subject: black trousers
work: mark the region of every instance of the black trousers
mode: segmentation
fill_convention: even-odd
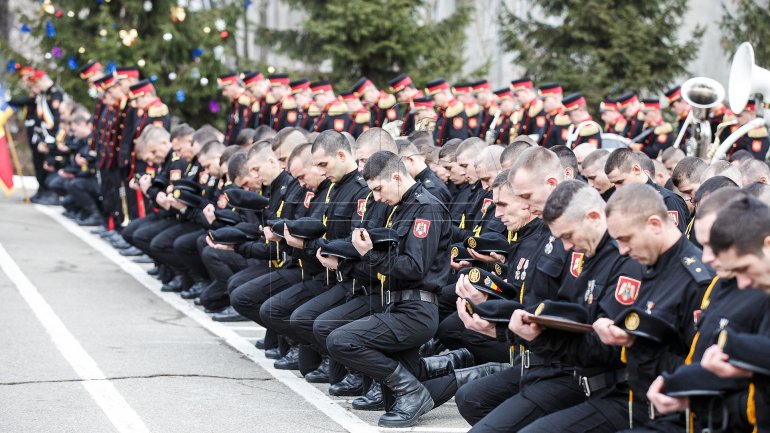
[[[319,344],[314,334],[314,324],[318,317],[329,310],[341,305],[352,295],[352,282],[346,282],[333,285],[318,295],[308,300],[294,310],[290,317],[290,325],[296,335],[300,336],[299,343],[310,346],[316,352],[321,355],[328,354],[326,347]]]
[[[151,243],[156,236],[165,230],[178,224],[178,221],[164,218],[158,218],[139,225],[133,233],[131,237],[131,243],[143,252],[154,259],[156,262],[160,262],[159,258],[152,255]],[[126,227],[128,228],[132,226],[133,221]],[[136,221],[142,221],[142,219]]]
[[[265,349],[271,349],[278,346],[277,332],[267,327],[260,317],[260,310],[263,304],[271,297],[300,282],[301,278],[301,268],[291,267],[272,270],[233,289],[230,295],[230,303],[240,314],[266,328],[265,341]]]
[[[575,433],[582,432],[613,433],[630,427],[629,420],[628,397],[627,393],[614,392],[602,398],[593,398],[575,406],[552,413],[539,419],[520,431],[528,433],[543,432],[566,432]],[[636,405],[633,412],[634,425],[640,426],[649,423],[646,407]],[[681,426],[674,431],[684,431]]]
[[[455,396],[455,400],[459,413],[469,424],[474,425],[489,414],[502,403],[513,396],[518,394],[521,375],[521,365],[518,358],[511,368],[468,383],[459,388]]]
[[[379,294],[356,296],[346,302],[319,315],[313,323],[313,333],[318,345],[324,349],[324,353],[328,354],[327,343],[328,336],[336,329],[354,321],[368,317],[374,314],[382,312],[383,308],[381,295]],[[330,357],[329,375],[330,379],[330,383],[334,384],[342,380],[347,373],[347,369],[333,357]]]
[[[116,229],[118,230],[122,221],[122,208],[119,191],[122,181],[119,170],[115,169],[105,169],[101,171],[101,186],[102,208],[105,219],[112,217]]]
[[[577,378],[565,375],[533,383],[522,389],[516,394],[509,397],[474,425],[470,432],[496,432],[511,431],[516,432],[548,414],[577,405],[585,401],[585,395],[578,385]]]
[[[327,287],[325,281],[315,278],[299,282],[280,292],[275,294],[264,302],[260,309],[260,318],[265,327],[287,337],[296,342],[307,344],[307,336],[298,335],[291,325],[291,316],[294,311],[303,304],[324,291]]]
[[[175,254],[174,245],[175,241],[180,237],[187,234],[200,232],[200,225],[190,222],[177,222],[176,224],[163,230],[154,237],[150,244],[151,257],[158,259],[162,263],[172,268],[177,274],[186,275],[187,267],[183,258]]]
[[[252,263],[247,267],[235,273],[228,278],[227,285],[227,289],[231,296],[234,290],[242,285],[269,273],[269,272],[276,271],[281,268],[272,268],[268,261],[258,260],[256,262],[252,259]]]
[[[67,191],[75,206],[83,210],[94,211],[98,209],[99,201],[99,194],[98,183],[94,177],[79,177],[71,180],[67,186]]]
[[[404,301],[388,305],[383,312],[360,319],[338,328],[327,337],[327,347],[332,357],[352,370],[358,371],[380,382],[393,373],[400,364],[418,378],[425,377],[424,367],[420,360],[418,350],[420,346],[433,337],[438,326],[438,306],[432,303],[419,301]]]
[[[179,262],[183,267],[183,271],[192,278],[193,281],[198,282],[204,281],[208,279],[208,273],[197,248],[197,240],[200,236],[205,234],[205,230],[198,225],[197,228],[179,236],[174,240],[172,245],[173,255],[177,257]]]
[[[497,341],[496,339],[466,329],[456,311],[443,319],[439,325],[437,333],[438,339],[448,348],[452,350],[463,348],[467,348],[474,356],[475,364],[482,364],[490,362],[510,362],[510,343]]]
[[[218,250],[212,248],[205,245],[205,238],[197,237],[198,247],[202,249],[201,257],[211,281],[200,297],[201,305],[209,309],[215,310],[230,306],[230,298],[227,289],[227,284],[228,280],[233,274],[246,268],[253,263],[257,263],[257,261],[247,259],[234,251]]]
[[[63,197],[67,194],[67,186],[68,180],[59,175],[57,172],[47,174],[45,181],[45,187],[60,196]]]

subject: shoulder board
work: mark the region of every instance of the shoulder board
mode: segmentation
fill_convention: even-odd
[[[666,122],[656,127],[653,132],[655,135],[668,134],[672,132],[673,131],[673,127],[670,123]]]
[[[278,102],[276,98],[274,97],[272,93],[267,93],[267,94],[265,97],[265,102],[268,104],[274,104]]]
[[[321,114],[321,110],[320,109],[317,105],[313,104],[311,104],[308,109],[307,114],[312,117],[317,117]]]
[[[534,117],[542,111],[543,111],[544,105],[542,101],[543,100],[538,99],[529,107],[528,114],[530,117]]]
[[[378,100],[377,104],[380,109],[389,109],[396,105],[397,101],[395,96],[391,94],[387,94],[387,96],[382,97]]]
[[[149,117],[160,117],[168,115],[169,111],[167,106],[162,103],[149,107],[147,111]]]
[[[702,284],[711,281],[714,277],[713,271],[702,262],[699,257],[691,256],[681,258],[681,262],[697,283]]]
[[[722,122],[728,122],[737,120],[737,117],[732,113],[726,113],[723,117]]]
[[[416,201],[422,204],[430,204],[431,202],[430,198],[427,194],[423,194],[421,193],[416,195]]]
[[[569,115],[563,114],[558,114],[554,119],[554,124],[558,126],[567,126],[571,124],[571,121]]]
[[[454,117],[458,115],[463,112],[465,108],[464,104],[460,102],[456,102],[456,103],[448,107],[445,112],[445,117],[448,118]]]
[[[295,109],[297,108],[297,104],[293,97],[286,97],[282,102],[282,108],[286,110],[290,110]]]
[[[749,131],[747,135],[751,138],[763,138],[768,137],[768,131],[767,127],[763,126],[756,128]]]
[[[495,116],[494,115],[499,111],[499,107],[498,106],[493,104],[492,106],[491,104],[487,111],[489,115]]]
[[[626,122],[625,119],[621,119],[617,122],[616,122],[612,129],[613,129],[613,131],[617,133],[621,133],[624,131],[627,124],[627,120]]]
[[[245,106],[249,106],[251,103],[251,98],[247,95],[241,95],[237,100],[239,104]]]
[[[643,113],[640,111],[639,111],[636,116],[636,119],[639,121],[644,121],[645,117],[644,113]]]
[[[582,127],[579,134],[582,138],[583,137],[591,136],[599,133],[601,131],[600,130],[597,124],[593,123],[592,123]]]
[[[355,115],[355,123],[360,124],[369,124],[371,119],[371,112],[367,111],[366,112],[362,112]]]
[[[367,184],[366,180],[364,180],[363,176],[359,176],[356,176],[356,180],[360,186],[368,188],[368,184]]]
[[[339,102],[341,103],[336,103],[330,107],[329,106],[328,113],[331,116],[335,116],[343,114],[348,111],[347,110],[347,105],[343,103]]]
[[[472,117],[478,115],[478,114],[481,110],[481,106],[477,104],[473,104],[465,109],[467,116]]]
[[[251,105],[251,111],[254,112],[258,112],[260,111],[261,105],[259,101],[255,102]]]

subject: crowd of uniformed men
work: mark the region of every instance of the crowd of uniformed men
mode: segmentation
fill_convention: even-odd
[[[681,126],[665,123],[659,99],[641,99],[634,92],[604,99],[599,109],[603,126],[593,120],[581,93],[563,96],[559,83],[536,86],[526,77],[494,92],[486,80],[452,85],[439,78],[418,89],[407,74],[393,78],[385,91],[363,77],[349,91],[336,95],[327,81],[290,80],[286,74],[228,74],[217,80],[223,94],[231,103],[223,133],[208,125],[195,129],[184,123],[170,128],[169,110],[137,68],[119,67],[107,75],[96,61],[81,69],[80,76],[99,96],[93,112],[64,96],[45,72],[28,67],[20,71],[31,96],[10,101],[23,109],[39,187],[34,203],[63,205],[65,214],[81,225],[91,226],[125,255],[156,266],[148,272],[164,282],[162,290],[193,300],[219,321],[252,320],[267,329],[258,345],[279,369],[298,370],[309,383],[328,383],[331,396],[354,396],[353,409],[382,411],[381,427],[412,427],[421,415],[453,398],[474,432],[770,431],[770,319],[767,314],[770,284],[770,169],[765,161],[770,144],[765,127],[756,128],[734,144],[727,159],[709,164],[672,146]],[[708,113],[713,128],[734,117],[733,130],[756,116],[753,101],[739,114],[720,105]],[[682,124],[691,109],[677,87],[665,93],[670,107]],[[602,150],[602,135],[610,133],[635,140],[629,148]]]

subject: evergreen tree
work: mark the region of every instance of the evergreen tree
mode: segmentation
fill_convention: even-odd
[[[770,38],[770,12],[766,1],[760,2],[753,0],[737,0],[736,13],[732,13],[723,5],[724,14],[719,26],[724,30],[722,40],[726,52],[730,59],[740,43],[747,41],[752,44],[755,56],[755,63],[759,66],[770,69],[770,47],[767,43]]]
[[[109,71],[116,66],[138,66],[144,77],[153,80],[159,95],[169,107],[172,114],[187,122],[197,125],[211,121],[210,103],[219,96],[216,84],[216,77],[227,70],[225,63],[227,54],[233,51],[234,43],[232,35],[235,19],[244,6],[220,6],[210,9],[192,10],[173,0],[138,0],[128,1],[92,0],[44,0],[32,16],[21,16],[22,28],[28,43],[37,45],[45,56],[45,62],[32,62],[35,67],[46,70],[63,89],[79,102],[88,102],[87,87],[80,79],[77,73],[78,68],[91,60],[100,61]],[[6,57],[20,64],[30,63],[6,44],[2,47]]]
[[[278,51],[308,64],[320,65],[324,61],[331,61],[331,72],[324,75],[336,85],[349,86],[360,76],[366,76],[380,86],[384,86],[388,80],[401,72],[407,72],[419,84],[440,76],[455,78],[461,71],[463,62],[462,48],[465,37],[465,28],[469,22],[472,3],[465,0],[457,2],[458,8],[448,18],[435,22],[425,22],[424,9],[427,1],[421,0],[283,0],[291,6],[305,10],[306,18],[298,30],[279,30],[263,27],[258,30],[258,43],[273,47]]]
[[[682,42],[677,41],[677,33],[682,24],[682,16],[687,6],[687,0],[651,0],[639,1],[617,0],[532,0],[534,7],[525,17],[519,17],[508,11],[501,18],[501,33],[506,49],[514,53],[517,61],[535,81],[559,81],[567,91],[580,91],[585,94],[590,107],[597,107],[603,96],[617,94],[625,90],[656,92],[663,90],[673,79],[686,73],[685,65],[697,56],[702,29],[697,28],[689,40]]]

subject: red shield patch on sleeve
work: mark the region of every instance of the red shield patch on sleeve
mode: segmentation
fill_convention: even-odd
[[[469,124],[469,128],[474,129],[477,127],[478,123],[477,119],[476,117],[472,117],[471,119],[470,117],[468,124]]]
[[[561,139],[565,141],[567,140],[568,136],[568,129],[564,128],[562,128],[561,135]]]
[[[333,127],[336,131],[340,132],[344,129],[345,121],[344,119],[334,119],[333,123]]]
[[[397,114],[395,109],[389,109],[388,111],[387,109],[386,115],[389,121],[392,121],[396,119],[397,118]]]
[[[679,226],[679,216],[677,211],[673,211],[669,210],[667,213],[669,217],[675,225]]]
[[[542,127],[545,126],[546,122],[546,120],[545,116],[537,116],[536,119],[536,124],[538,127]]]
[[[171,181],[175,181],[181,179],[181,170],[170,170],[169,174],[169,178]]]
[[[621,276],[618,281],[615,291],[615,300],[622,305],[632,305],[636,299],[638,295],[641,282],[638,280],[625,276]]]
[[[752,146],[751,144],[752,150],[753,152],[757,153],[761,151],[762,147],[762,141],[760,140],[752,140]]]
[[[657,136],[657,141],[660,143],[664,143],[667,139],[668,135],[666,134],[662,134]]]
[[[154,178],[156,173],[155,167],[147,167],[145,171],[150,177]]]
[[[421,219],[416,219],[413,228],[413,235],[418,238],[424,238],[428,235],[429,229],[431,223],[429,220]]]
[[[289,111],[286,118],[287,122],[292,123],[296,122],[298,116],[296,111]]]
[[[311,200],[315,197],[315,193],[311,191],[309,191],[307,192],[303,203],[306,208],[309,208]]]
[[[223,209],[227,207],[228,201],[226,194],[222,193],[219,197],[217,201],[217,206],[219,209]]]
[[[364,214],[366,209],[366,200],[364,199],[359,199],[357,205],[357,214],[362,218]]]
[[[204,171],[199,174],[199,183],[202,184],[207,184],[209,180],[210,176],[209,175],[207,172]]]
[[[572,276],[578,278],[582,270],[582,262],[584,257],[584,253],[573,252],[571,256],[570,272]]]
[[[481,210],[483,215],[485,215],[488,208],[491,204],[492,204],[493,200],[488,198],[485,198],[483,202]]]
[[[454,129],[462,129],[464,125],[464,119],[461,117],[459,116],[454,118],[452,124]]]

